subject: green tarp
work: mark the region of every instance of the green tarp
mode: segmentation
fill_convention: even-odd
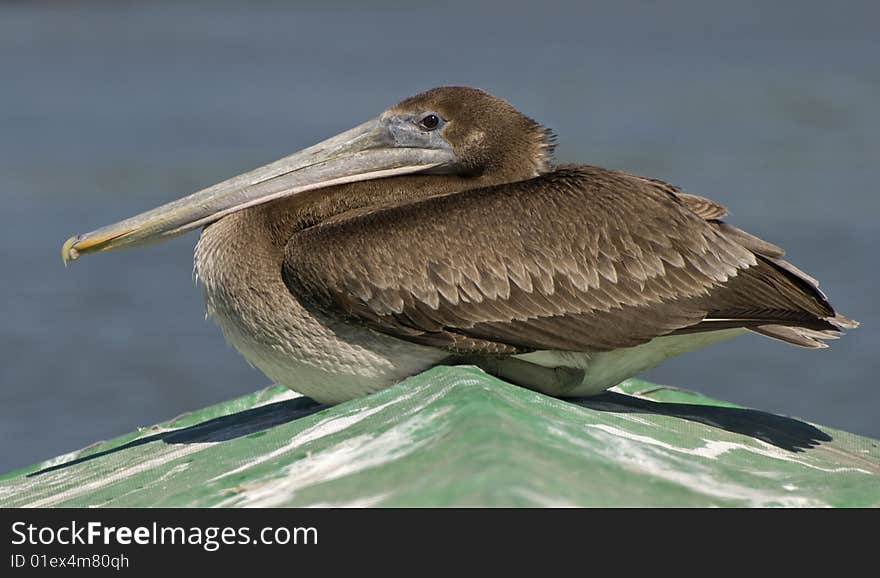
[[[468,367],[438,367],[371,396],[329,408],[280,387],[274,387],[0,477],[0,506],[65,507],[449,506],[880,506],[880,442],[789,418],[718,402],[694,393],[632,380],[599,397],[564,401],[513,386]]]

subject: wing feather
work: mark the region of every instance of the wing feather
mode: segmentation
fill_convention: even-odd
[[[457,352],[501,354],[541,349],[599,351],[637,345],[659,336],[699,327],[709,330],[713,319],[724,319],[727,326],[783,326],[803,324],[815,332],[836,327],[824,320],[835,316],[814,280],[780,259],[781,249],[718,220],[727,210],[713,201],[684,193],[662,182],[590,166],[566,166],[530,180],[476,189],[339,216],[293,234],[285,250],[283,277],[289,289],[303,301],[358,320],[379,331]],[[768,332],[805,341],[804,335],[771,328]]]

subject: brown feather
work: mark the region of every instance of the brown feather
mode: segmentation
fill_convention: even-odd
[[[808,278],[779,262],[775,247],[714,220],[723,213],[720,205],[632,175],[588,166],[565,166],[535,178],[340,215],[295,234],[287,245],[283,274],[289,288],[302,297],[360,319],[376,329],[414,341],[438,345],[462,353],[469,345],[486,352],[488,342],[518,350],[548,349],[598,351],[631,346],[692,327],[702,330],[734,326],[799,325],[818,330],[835,328],[825,319],[836,315]],[[714,318],[726,319],[725,324],[711,323]],[[345,296],[370,295],[359,299],[341,298]]]

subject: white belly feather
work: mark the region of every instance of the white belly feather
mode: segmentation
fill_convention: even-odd
[[[560,351],[539,351],[515,356],[522,360],[545,367],[566,367],[584,370],[584,377],[580,385],[566,391],[565,395],[573,397],[595,395],[619,383],[625,379],[636,375],[659,364],[668,358],[746,333],[746,329],[737,328],[710,332],[658,337],[647,343],[634,347],[605,352],[587,353]]]
[[[213,309],[212,315],[220,326],[228,342],[233,346],[253,365],[274,381],[323,403],[338,403],[384,389],[410,376],[430,368],[449,356],[448,352],[413,344],[358,327],[316,327],[290,326],[275,344],[267,345],[243,331],[237,319],[227,311]]]

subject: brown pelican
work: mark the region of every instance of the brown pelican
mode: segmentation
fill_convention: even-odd
[[[661,181],[588,165],[552,165],[553,134],[503,101],[472,87],[442,87],[408,98],[368,122],[297,153],[139,215],[68,240],[61,251],[65,262],[82,254],[157,242],[204,226],[195,251],[195,274],[203,287],[208,313],[218,322],[228,341],[271,379],[322,402],[337,403],[381,389],[439,363],[473,363],[510,382],[558,396],[593,395],[674,355],[751,331],[804,347],[819,347],[856,323],[836,313],[813,279],[782,258],[783,250],[722,220],[727,210],[712,200],[685,193]]]

